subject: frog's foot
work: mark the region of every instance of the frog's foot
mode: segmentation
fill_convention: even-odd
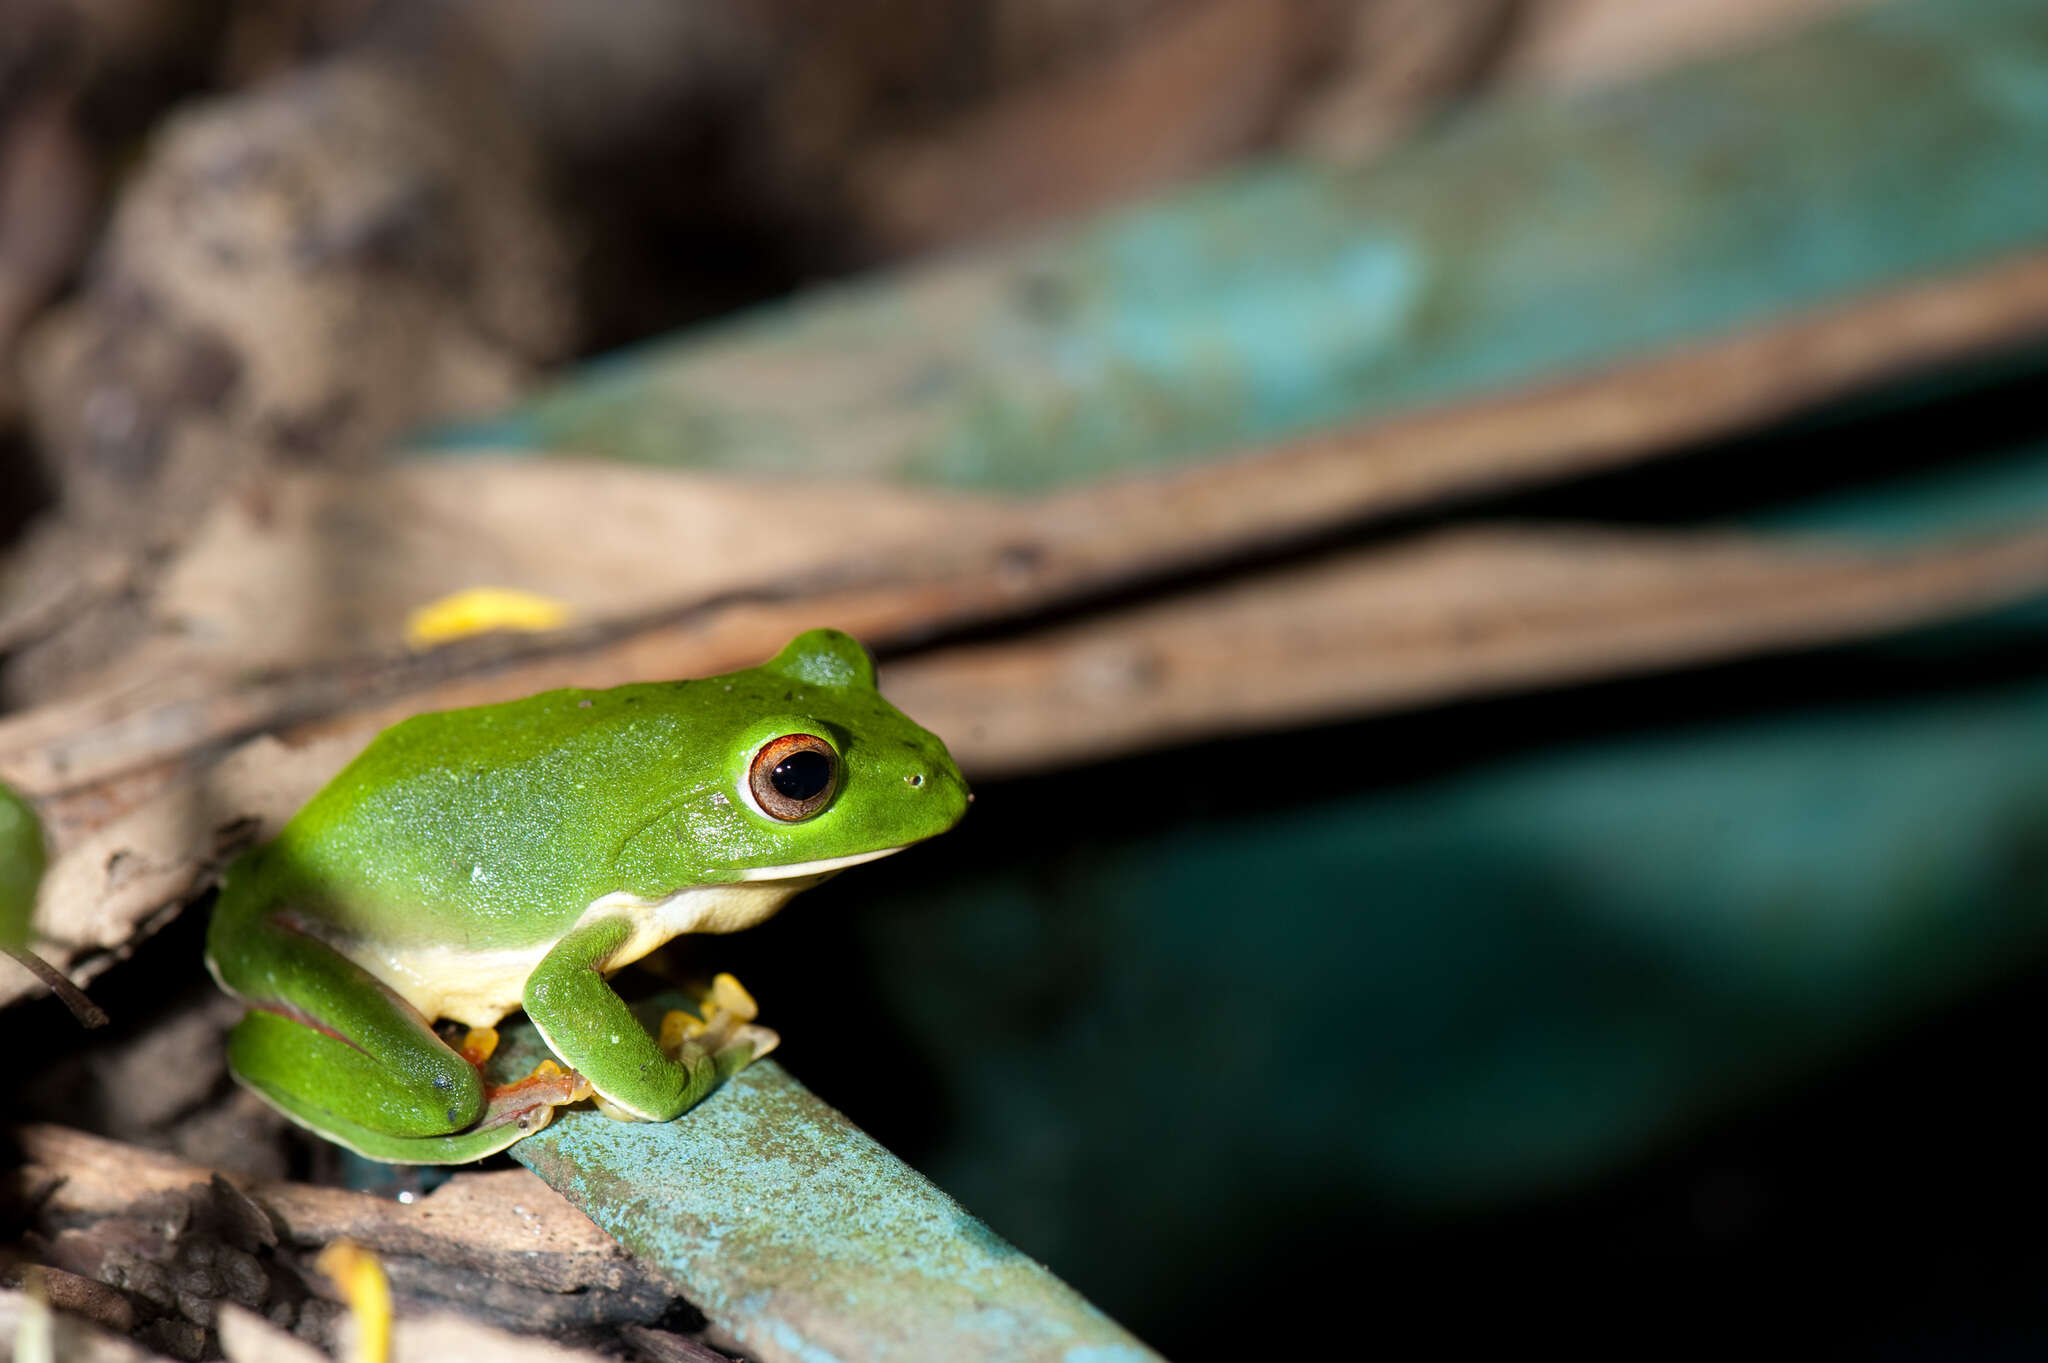
[[[778,1047],[779,1034],[753,1022],[759,1011],[754,999],[732,975],[721,972],[697,1000],[702,1017],[677,1009],[664,1014],[658,1037],[661,1053],[693,1069],[708,1068],[706,1092]],[[611,1104],[601,1094],[594,1097],[599,1109],[616,1120],[646,1120]]]
[[[678,1009],[664,1014],[659,1039],[664,1053],[680,1058],[688,1046],[700,1054],[716,1055],[745,1045],[747,1055],[733,1066],[732,1073],[767,1054],[779,1044],[779,1036],[769,1028],[753,1025],[759,1010],[754,998],[731,974],[722,972],[714,978],[708,990],[698,996],[699,1017]]]
[[[380,1161],[411,1164],[458,1164],[471,1162],[499,1152],[548,1126],[557,1108],[592,1095],[583,1077],[546,1060],[525,1078],[510,1084],[485,1086],[482,1116],[468,1127],[445,1135],[418,1137],[393,1136],[347,1120],[309,1104],[290,1091],[259,1088],[270,1101],[302,1125],[365,1156]]]
[[[469,1130],[481,1131],[512,1123],[525,1135],[541,1129],[551,1121],[554,1109],[592,1096],[591,1086],[583,1077],[551,1060],[542,1061],[527,1077],[507,1084],[491,1084],[486,1077],[483,1088],[484,1112]],[[501,1037],[495,1028],[484,1026],[469,1028],[456,1049],[484,1078],[484,1067],[496,1051]]]
[[[469,1130],[479,1132],[511,1124],[523,1136],[540,1130],[551,1121],[555,1108],[594,1096],[590,1084],[573,1070],[565,1070],[553,1060],[542,1061],[526,1078],[507,1084],[486,1086],[484,1092],[484,1113]]]
[[[512,1084],[486,1087],[484,1111],[477,1121],[457,1132],[431,1136],[397,1136],[359,1124],[306,1100],[293,1090],[269,1086],[242,1078],[295,1122],[368,1158],[385,1162],[411,1164],[464,1164],[495,1154],[549,1125],[557,1107],[590,1095],[589,1084],[573,1072],[564,1072],[552,1062],[544,1062],[533,1074]]]

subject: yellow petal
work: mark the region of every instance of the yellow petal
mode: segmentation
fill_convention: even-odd
[[[392,1313],[388,1282],[377,1256],[350,1241],[341,1238],[326,1246],[315,1259],[315,1266],[332,1281],[349,1306],[354,1318],[354,1343],[351,1363],[388,1363]]]
[[[539,594],[511,588],[477,587],[457,592],[415,609],[407,619],[406,640],[413,649],[424,649],[467,636],[501,630],[540,632],[560,628],[569,622],[571,611],[567,605]]]

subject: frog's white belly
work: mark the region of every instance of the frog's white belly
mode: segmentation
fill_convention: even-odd
[[[894,848],[848,857],[760,870],[737,883],[689,887],[657,901],[618,891],[590,903],[570,930],[604,918],[622,917],[633,925],[632,936],[605,964],[607,974],[638,960],[676,936],[691,933],[729,933],[755,926],[773,915],[791,896],[830,877],[836,871],[901,850]],[[404,948],[363,944],[341,945],[342,951],[385,982],[430,1021],[447,1018],[470,1027],[490,1025],[522,1006],[524,984],[555,942],[545,941],[529,946],[481,951],[446,945]]]

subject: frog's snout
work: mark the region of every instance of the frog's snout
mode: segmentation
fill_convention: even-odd
[[[928,830],[923,836],[931,836],[951,828],[963,818],[974,797],[961,773],[948,757],[914,765],[902,777],[908,793],[914,794],[919,810],[918,819]]]

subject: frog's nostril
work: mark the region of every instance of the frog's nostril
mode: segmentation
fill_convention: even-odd
[[[924,778],[922,774],[914,773],[905,777],[906,783],[913,787],[921,787],[924,782]]]

